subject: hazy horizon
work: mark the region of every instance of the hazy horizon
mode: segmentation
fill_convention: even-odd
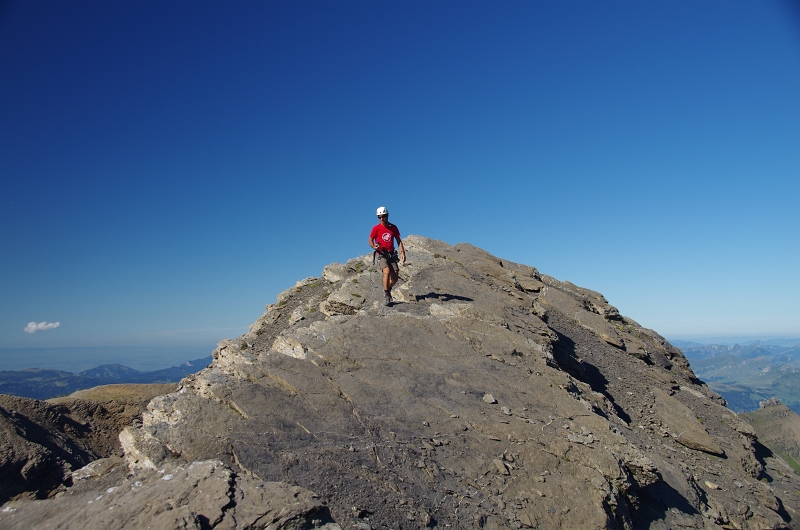
[[[672,343],[679,342],[689,342],[704,345],[748,345],[757,342],[762,342],[767,343],[771,342],[778,343],[788,346],[800,345],[800,336],[759,335],[743,334],[741,335],[716,335],[694,336],[666,336],[664,337]]]
[[[93,346],[0,348],[0,370],[20,370],[31,368],[59,370],[76,373],[104,364],[121,364],[140,371],[152,371],[179,365],[185,362],[210,356],[217,344],[177,346]],[[773,341],[784,343],[788,346],[800,344],[800,337],[794,337],[763,335],[725,335],[721,336],[665,336],[672,343],[683,341],[706,345],[712,344],[723,345],[746,345],[756,341],[768,342]]]
[[[143,372],[158,370],[175,366],[211,355],[216,345],[212,344],[207,347],[199,346],[174,346],[164,347],[152,346],[148,347],[138,346],[131,347],[117,346],[25,348],[0,348],[0,370],[12,371],[34,368],[58,370],[76,373],[105,364],[120,364]]]

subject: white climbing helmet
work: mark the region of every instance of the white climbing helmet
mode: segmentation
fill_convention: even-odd
[[[377,216],[386,215],[388,215],[389,212],[388,211],[385,207],[382,206],[377,209]]]

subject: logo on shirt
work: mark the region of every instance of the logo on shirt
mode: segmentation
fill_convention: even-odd
[[[389,243],[391,242],[392,238],[392,234],[388,233],[385,233],[381,236],[383,241]]]

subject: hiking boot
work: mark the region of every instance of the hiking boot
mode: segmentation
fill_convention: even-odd
[[[385,306],[389,306],[391,304],[392,300],[392,298],[390,292],[386,291],[385,292],[385,300],[384,304]]]

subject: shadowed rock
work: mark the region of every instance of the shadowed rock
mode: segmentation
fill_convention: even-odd
[[[108,385],[78,392],[70,396],[45,402],[27,398],[0,394],[0,500],[4,502],[12,497],[41,498],[63,491],[63,483],[68,480],[73,470],[80,468],[100,457],[107,457],[119,451],[118,432],[139,419],[147,404],[154,396],[175,390],[177,384],[157,385]]]

